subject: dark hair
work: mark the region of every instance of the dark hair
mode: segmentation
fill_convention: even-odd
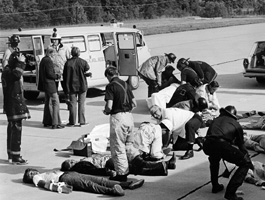
[[[74,57],[79,57],[80,55],[80,49],[77,47],[72,47],[71,51],[71,55]]]
[[[117,68],[112,66],[110,66],[106,68],[105,73],[104,74],[106,78],[107,76],[107,75],[112,77],[118,75]]]
[[[61,164],[61,169],[59,170],[64,171],[69,171],[71,167],[69,162],[70,161],[66,160]]]
[[[210,84],[209,82],[209,86],[213,87],[211,88],[215,87],[219,87],[219,83],[218,82],[214,80],[214,82],[213,80]]]
[[[26,183],[33,183],[33,176],[30,175],[30,172],[38,172],[38,170],[31,168],[27,168],[25,171],[23,178],[23,182]]]

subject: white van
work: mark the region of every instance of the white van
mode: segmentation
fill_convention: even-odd
[[[89,71],[92,72],[92,77],[87,79],[89,88],[96,87],[101,88],[108,84],[108,81],[104,75],[107,61],[115,62],[118,67],[119,76],[124,80],[127,80],[133,89],[139,88],[139,78],[137,74],[137,70],[140,65],[151,56],[149,49],[140,30],[131,28],[126,28],[115,26],[82,26],[80,27],[73,27],[57,28],[57,33],[61,36],[63,44],[69,47],[75,46],[80,48],[81,53],[80,57],[84,59],[89,63],[90,69]],[[14,33],[20,36],[21,41],[19,45],[20,52],[26,55],[26,68],[23,75],[24,81],[24,97],[27,99],[36,99],[40,93],[37,88],[38,80],[38,74],[39,62],[45,55],[45,50],[50,44],[50,38],[53,32],[52,28],[47,29],[39,29],[22,31]],[[59,83],[59,90],[63,90],[62,89]]]

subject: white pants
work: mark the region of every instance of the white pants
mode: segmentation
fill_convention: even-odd
[[[134,123],[132,114],[128,112],[122,113],[124,112],[121,112],[110,116],[110,149],[112,158],[114,162],[115,170],[116,171],[118,175],[124,175],[128,173],[129,172],[129,168],[128,161],[126,153],[126,145],[129,141],[130,143],[134,141],[133,137],[134,135],[133,133]]]

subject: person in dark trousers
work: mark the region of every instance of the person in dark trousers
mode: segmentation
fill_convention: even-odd
[[[105,178],[91,175],[83,174],[72,171],[63,172],[59,170],[54,170],[41,173],[36,169],[29,168],[25,170],[23,178],[23,183],[33,183],[37,187],[43,188],[51,191],[55,191],[61,193],[70,193],[72,190],[77,191],[81,191],[100,194],[105,194],[115,196],[124,196],[125,193],[121,186],[119,182],[115,181],[111,181]]]
[[[110,116],[110,149],[112,157],[114,161],[115,170],[117,174],[115,177],[109,177],[113,180],[122,181],[127,181],[127,177],[129,170],[129,166],[127,157],[126,152],[126,144],[133,141],[134,133],[134,122],[133,117],[131,113],[132,109],[136,107],[136,102],[133,94],[129,85],[118,77],[117,67],[112,66],[108,66],[105,71],[105,75],[109,82],[110,83],[106,86],[105,101],[105,105],[103,113]]]
[[[43,123],[45,128],[51,126],[53,130],[54,129],[59,129],[65,127],[61,124],[61,120],[59,112],[60,107],[59,96],[57,92],[56,83],[56,79],[60,78],[60,74],[55,73],[54,68],[53,59],[52,61],[54,54],[54,49],[50,47],[46,49],[46,55],[41,61],[39,67],[39,77],[38,90],[45,92],[45,103],[44,108],[43,119],[42,123]]]
[[[159,92],[160,88],[162,84],[162,73],[163,69],[168,65],[166,64],[172,63],[176,60],[176,56],[172,53],[167,54],[157,56],[153,56],[146,60],[142,65],[138,71],[139,76],[145,81],[148,86],[148,97],[151,97],[152,93]]]
[[[212,193],[216,193],[222,191],[224,188],[224,186],[218,182],[219,164],[221,159],[223,159],[238,166],[238,168],[228,183],[224,197],[229,200],[243,200],[243,198],[236,195],[236,191],[242,184],[250,167],[253,171],[253,164],[252,164],[247,150],[244,144],[244,135],[243,130],[241,126],[237,121],[237,116],[236,118],[237,111],[234,106],[229,105],[229,106],[220,109],[220,116],[214,119],[210,125],[206,135],[204,144],[203,145],[203,150],[205,154],[209,156],[210,167],[210,171],[212,187]],[[238,148],[234,147],[237,146]]]
[[[64,92],[69,95],[69,100],[68,104],[69,110],[69,122],[66,126],[75,126],[76,122],[76,117],[77,111],[78,113],[78,122],[80,126],[82,125],[86,125],[85,112],[85,103],[87,91],[88,89],[86,76],[91,76],[91,73],[87,73],[87,72],[90,68],[87,62],[81,58],[79,58],[80,54],[80,49],[77,47],[72,47],[71,53],[72,57],[72,58],[68,60],[65,64],[64,70],[63,72]],[[78,112],[77,110],[77,102],[78,103]]]
[[[22,91],[23,86],[21,80],[20,80],[23,74],[25,66],[26,66],[25,61],[25,56],[15,50],[9,57],[8,65],[5,67],[1,77],[3,89],[4,99],[4,109],[5,109],[8,122],[7,133],[7,146],[8,162],[15,164],[27,164],[27,160],[23,159],[20,155],[21,155],[21,148],[22,126],[22,120],[25,119],[30,118],[30,114],[24,99],[23,94],[23,89]]]
[[[200,80],[203,84],[208,84],[212,82],[217,77],[217,73],[216,72],[210,65],[205,62],[201,61],[190,61],[188,57],[188,59],[181,58],[178,63],[184,67],[188,67],[194,70],[197,74]]]

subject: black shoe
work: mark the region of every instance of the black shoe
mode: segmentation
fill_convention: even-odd
[[[52,129],[62,129],[66,127],[62,125],[52,125]]]
[[[45,124],[42,126],[46,127],[50,127],[52,125],[48,124]]]
[[[182,160],[188,159],[194,157],[194,155],[193,150],[187,150],[185,154],[179,158]]]
[[[127,175],[117,175],[113,177],[108,178],[111,180],[122,182],[126,182],[127,180]]]
[[[68,123],[67,122],[66,127],[76,127],[76,125],[74,124]]]
[[[125,194],[125,193],[121,186],[117,184],[113,186],[112,190],[112,194],[116,196],[124,196]]]
[[[140,179],[142,180],[132,181],[133,182],[129,185],[129,189],[132,189],[130,190],[136,189],[140,187],[144,184],[145,180],[144,179]]]
[[[28,164],[27,160],[24,160],[21,156],[19,157],[12,158],[12,164],[17,165],[23,165]]]
[[[167,168],[170,169],[176,169],[176,156],[174,151],[171,159],[167,161]]]
[[[265,115],[265,112],[262,112],[260,111],[259,110],[258,115],[263,116]]]
[[[223,184],[219,184],[216,186],[212,187],[212,193],[217,193],[223,190],[224,188]]]
[[[242,197],[238,197],[236,194],[232,195],[228,195],[226,193],[224,197],[226,198],[224,199],[233,200],[243,200],[243,198]]]

